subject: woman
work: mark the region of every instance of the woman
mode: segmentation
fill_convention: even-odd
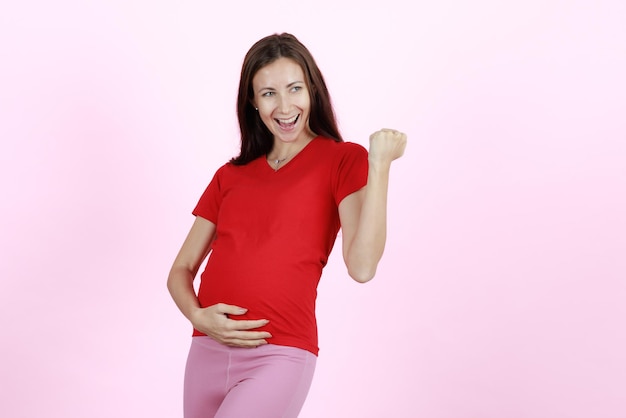
[[[318,351],[315,312],[316,287],[341,226],[343,256],[350,276],[358,282],[367,282],[373,277],[385,246],[387,189],[391,162],[403,154],[407,136],[396,131],[385,129],[371,135],[369,155],[361,145],[344,142],[340,136],[324,79],[309,51],[291,34],[281,34],[260,39],[248,52],[242,67],[237,106],[241,135],[241,153],[217,171],[193,212],[196,219],[173,265],[168,280],[168,288],[176,304],[195,328],[185,374],[184,407],[186,417],[297,417],[312,381]],[[193,281],[201,264],[211,252],[203,275],[197,296],[194,291]]]

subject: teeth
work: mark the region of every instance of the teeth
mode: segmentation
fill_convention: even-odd
[[[298,115],[295,116],[289,119],[276,119],[282,124],[290,124],[295,122],[298,117]]]

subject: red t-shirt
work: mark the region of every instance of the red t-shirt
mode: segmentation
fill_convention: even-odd
[[[234,316],[233,319],[269,319],[269,324],[260,329],[271,333],[270,343],[301,348],[318,355],[318,346],[315,304],[318,283],[340,227],[338,205],[344,197],[364,187],[367,181],[367,151],[360,145],[317,137],[290,161],[277,171],[269,166],[264,156],[242,166],[227,163],[217,171],[193,212],[197,216],[202,217],[216,224],[216,236],[206,268],[202,274],[198,298],[203,308],[220,302],[248,308],[247,314]],[[194,336],[205,335],[194,329]]]

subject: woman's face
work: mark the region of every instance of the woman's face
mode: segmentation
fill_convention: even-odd
[[[261,68],[253,77],[252,84],[254,94],[253,103],[258,110],[259,116],[274,137],[274,141],[281,141],[287,143],[293,143],[309,139],[313,136],[309,127],[310,103],[310,97],[303,70],[296,62],[288,58],[281,57],[275,61]]]

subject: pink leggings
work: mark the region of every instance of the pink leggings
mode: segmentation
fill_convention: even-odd
[[[317,357],[308,351],[297,348],[269,344],[255,348],[237,348],[225,346],[208,337],[198,336],[193,337],[186,367],[184,389],[184,418],[230,418],[253,417],[258,418],[297,417],[305,401],[313,376]]]

